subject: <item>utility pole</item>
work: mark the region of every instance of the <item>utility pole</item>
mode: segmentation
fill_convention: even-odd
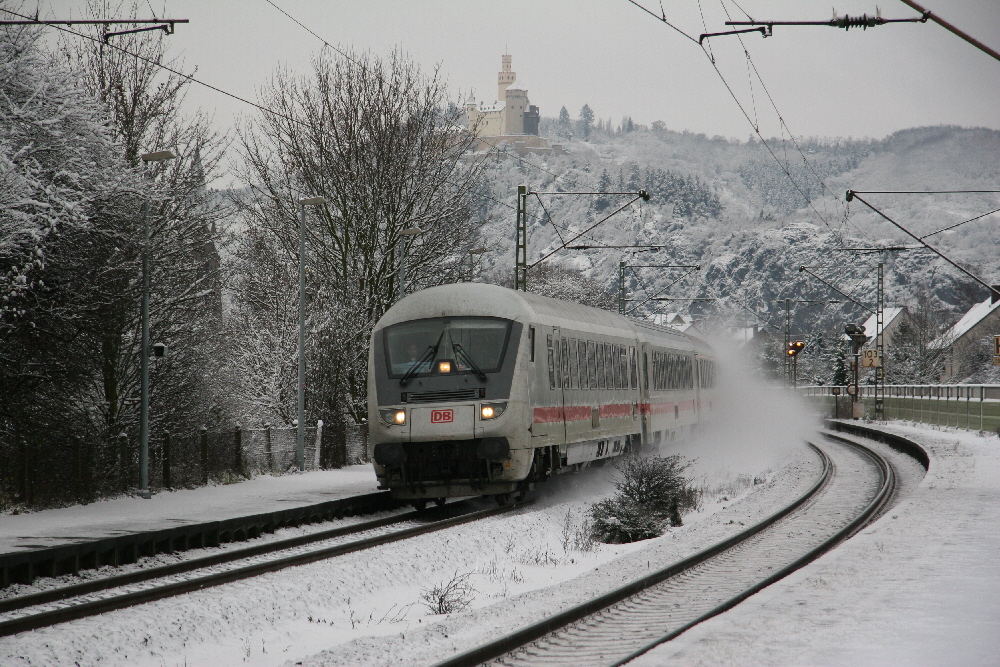
[[[561,250],[568,248],[572,242],[585,235],[599,225],[630,206],[638,200],[649,201],[650,195],[644,190],[633,192],[529,192],[526,185],[519,185],[517,191],[517,212],[515,258],[515,290],[527,291],[527,274],[529,269],[539,264]],[[549,252],[529,266],[527,262],[527,210],[526,203],[528,195],[535,195],[541,203],[540,195],[564,196],[629,195],[635,197],[581,232],[577,233],[568,241],[563,242],[560,246]],[[648,249],[652,246],[641,246]]]
[[[527,185],[519,185],[517,189],[517,210],[516,233],[515,264],[515,290],[522,291],[527,291],[527,216],[526,205],[528,193]]]
[[[618,287],[618,312],[621,316],[625,314],[625,296],[626,292],[625,281],[625,276],[626,264],[623,260],[619,262]]]
[[[877,356],[875,370],[875,388],[874,393],[875,415],[877,420],[882,420],[884,415],[885,375],[884,368],[885,364],[884,347],[884,261],[880,261],[878,265],[877,288],[876,331],[876,344]]]

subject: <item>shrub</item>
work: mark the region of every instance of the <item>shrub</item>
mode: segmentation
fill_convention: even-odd
[[[656,537],[662,534],[667,525],[678,526],[682,524],[681,513],[697,506],[698,492],[691,488],[683,474],[690,464],[683,462],[678,455],[668,457],[652,457],[630,456],[620,461],[617,466],[620,474],[616,487],[617,492],[614,497],[598,502],[591,508],[592,532],[595,539],[608,543],[623,543]]]
[[[462,611],[469,606],[475,597],[476,590],[469,581],[470,572],[462,573],[456,573],[449,581],[435,585],[428,589],[423,590],[421,594],[421,600],[432,614],[448,614]]]

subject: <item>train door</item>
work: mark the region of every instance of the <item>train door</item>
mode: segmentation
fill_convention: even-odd
[[[568,341],[562,337],[559,327],[554,327],[553,332],[555,352],[556,384],[554,397],[558,408],[559,422],[552,431],[559,444],[567,442],[566,423],[566,389],[568,385],[568,365],[569,361],[567,349]]]
[[[540,418],[535,421],[543,421],[545,425],[546,440],[554,444],[566,443],[565,405],[565,397],[562,367],[563,361],[562,346],[564,342],[561,337],[559,327],[554,327],[551,334],[546,335],[546,361],[547,381],[544,393],[547,398],[543,403],[544,407],[539,407],[534,410]]]
[[[652,444],[651,437],[651,431],[652,406],[650,397],[649,362],[649,347],[644,343],[639,346],[639,388],[641,420],[641,437],[642,446],[647,447]]]

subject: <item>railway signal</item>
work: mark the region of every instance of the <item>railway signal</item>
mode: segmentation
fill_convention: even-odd
[[[800,340],[790,341],[786,344],[786,355],[789,357],[794,357],[800,353],[805,347],[805,342]]]

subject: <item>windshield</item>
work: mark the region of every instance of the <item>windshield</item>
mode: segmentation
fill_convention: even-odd
[[[456,372],[490,373],[498,371],[503,361],[511,324],[509,320],[481,317],[461,318],[434,318],[411,321],[393,325],[385,330],[385,352],[390,378],[430,373],[435,368],[437,360],[451,360]]]

